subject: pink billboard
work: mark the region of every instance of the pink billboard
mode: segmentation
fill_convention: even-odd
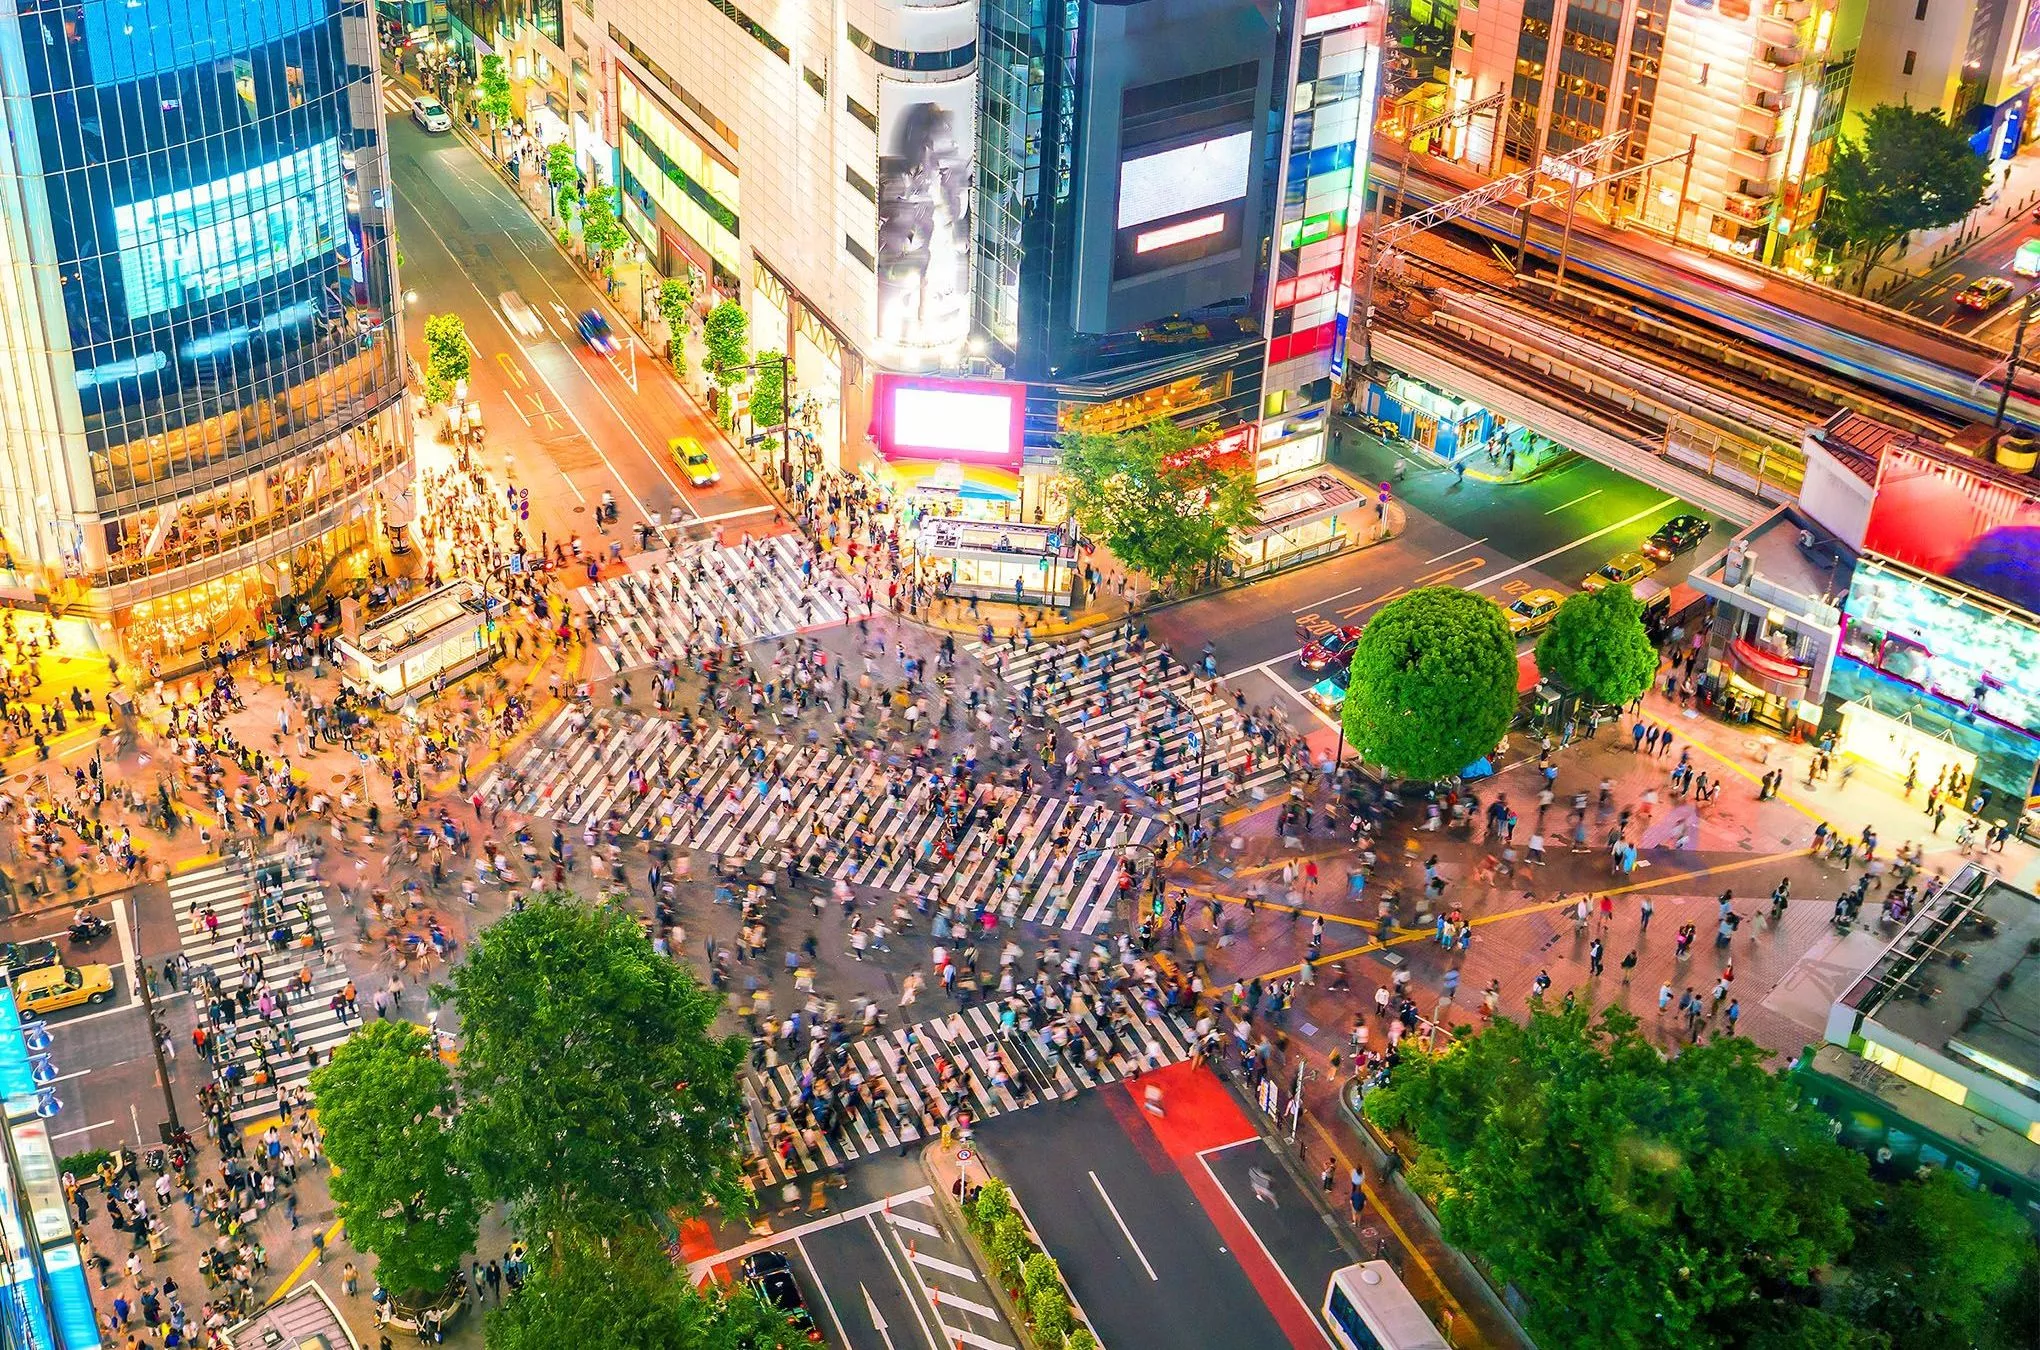
[[[875,376],[872,434],[885,460],[952,461],[1019,473],[1023,458],[1026,385],[1016,382],[883,374]]]

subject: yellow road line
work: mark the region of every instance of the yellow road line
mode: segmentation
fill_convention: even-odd
[[[1675,731],[1684,738],[1683,744],[1698,749],[1703,754],[1753,784],[1761,782],[1762,775],[1753,772],[1729,758],[1726,754],[1698,739],[1687,735],[1683,727],[1675,727],[1671,722],[1648,713],[1642,713],[1642,718],[1666,730]],[[1771,799],[1786,804],[1815,822],[1825,821],[1827,816],[1781,790]],[[1781,780],[1781,785],[1792,777],[1788,771]]]
[[[316,1246],[306,1254],[266,1301],[265,1306],[273,1306],[283,1300],[295,1285],[307,1272],[319,1257],[321,1249]],[[324,1233],[324,1244],[329,1249],[341,1233],[344,1226],[343,1221],[336,1219]]]
[[[1362,1185],[1363,1194],[1374,1207],[1374,1214],[1382,1220],[1438,1291],[1441,1298],[1453,1311],[1456,1317],[1464,1317],[1465,1310],[1421,1250],[1383,1202],[1379,1191],[1368,1179],[1363,1168]],[[1354,1165],[1325,1125],[1313,1114],[1305,1112],[1305,1116],[1346,1175],[1350,1176]],[[1335,1077],[1333,1085],[1335,1094],[1343,1093]]]
[[[1805,856],[1805,850],[1793,849],[1683,872],[1669,873],[1660,878],[1611,888],[1591,888],[1581,892],[1568,892],[1569,897],[1584,893],[1591,897],[1626,894],[1644,890],[1659,890],[1685,881],[1753,867],[1775,864],[1783,860]],[[1386,942],[1371,942],[1322,956],[1313,966],[1319,970],[1352,957],[1422,939],[1435,940],[1435,928],[1412,930],[1404,928]],[[1537,902],[1494,914],[1472,918],[1470,926],[1479,927],[1556,908],[1568,903],[1564,898]],[[1300,972],[1301,964],[1293,964],[1261,975],[1263,981],[1283,979]]]

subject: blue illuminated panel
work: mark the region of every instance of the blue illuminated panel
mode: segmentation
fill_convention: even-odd
[[[197,66],[241,54],[326,20],[329,0],[107,0],[83,0],[83,27],[94,83],[105,86]]]

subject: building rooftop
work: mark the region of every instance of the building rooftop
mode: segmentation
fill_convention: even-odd
[[[1918,911],[1899,936],[1843,1000],[1865,1019],[2040,1102],[2040,899],[1971,866]]]
[[[1943,463],[1960,466],[1984,478],[2029,494],[2034,490],[2034,480],[2028,475],[2012,472],[1979,453],[1988,434],[1980,440],[1972,434],[1959,435],[1952,444],[1927,438],[1853,411],[1841,411],[1811,433],[1815,440],[1855,474],[1874,485],[1885,450],[1897,447]]]
[[[223,1339],[229,1350],[340,1350],[360,1350],[360,1346],[325,1291],[315,1280],[300,1286],[287,1297],[267,1307],[251,1319],[226,1329]]]

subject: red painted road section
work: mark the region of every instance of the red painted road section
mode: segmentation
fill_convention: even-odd
[[[1121,1082],[1122,1092],[1111,1096],[1115,1116],[1130,1135],[1143,1124],[1189,1186],[1295,1350],[1327,1350],[1328,1342],[1311,1311],[1303,1306],[1199,1155],[1209,1150],[1252,1140],[1258,1134],[1222,1083],[1206,1068],[1180,1063]],[[1146,1109],[1146,1091],[1151,1086],[1162,1089],[1162,1116]]]

